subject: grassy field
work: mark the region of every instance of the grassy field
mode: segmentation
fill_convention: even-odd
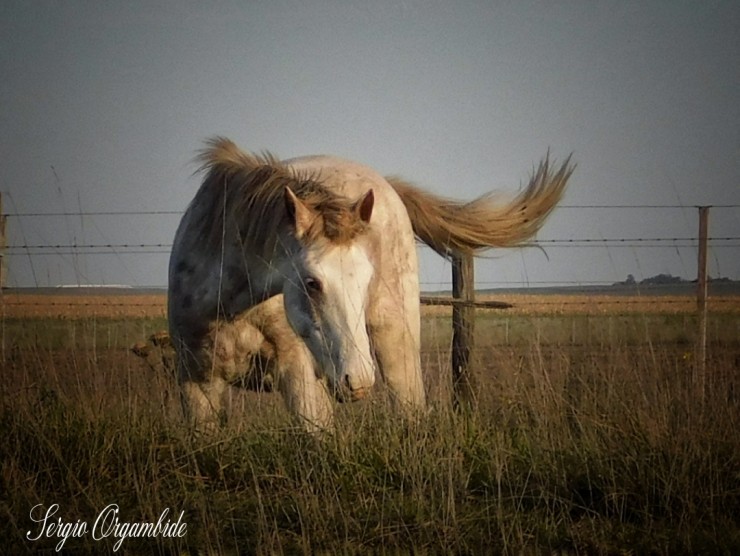
[[[162,293],[113,293],[99,294],[93,290],[86,293],[56,293],[52,289],[52,293],[29,293],[5,292],[0,298],[0,307],[3,318],[55,318],[72,319],[104,317],[109,318],[164,318],[166,314],[166,295]],[[506,315],[564,315],[583,314],[606,315],[643,313],[654,314],[690,314],[696,311],[695,298],[691,295],[613,295],[605,293],[583,293],[538,295],[517,293],[479,294],[476,299],[484,301],[493,300],[510,303],[512,307],[506,310]],[[740,314],[740,294],[710,296],[708,302],[709,310],[715,312]],[[450,314],[450,307],[423,306],[424,316],[437,316]]]
[[[450,322],[445,311],[427,311],[423,324],[423,364],[430,403],[428,414],[409,422],[394,414],[381,387],[371,401],[338,406],[337,431],[321,437],[307,436],[292,424],[277,396],[233,389],[230,422],[214,438],[193,440],[182,427],[175,379],[155,357],[147,363],[131,353],[129,346],[165,326],[165,320],[113,314],[80,318],[5,317],[2,322],[2,377],[0,381],[0,493],[0,544],[8,553],[53,552],[61,532],[80,533],[63,542],[64,551],[95,554],[112,552],[119,537],[94,540],[91,530],[98,515],[110,504],[118,504],[120,522],[155,522],[165,510],[188,525],[182,538],[125,538],[119,554],[432,553],[734,554],[740,551],[740,319],[735,308],[710,313],[706,388],[703,395],[696,386],[695,317],[690,311],[661,310],[657,301],[648,310],[567,311],[578,304],[563,299],[555,312],[552,299],[543,299],[541,311],[478,312],[475,357],[479,405],[474,413],[455,413],[450,405]],[[48,538],[37,521],[52,504],[59,504],[52,523],[63,522]]]

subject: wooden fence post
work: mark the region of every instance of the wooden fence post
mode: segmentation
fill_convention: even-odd
[[[2,291],[5,287],[6,283],[6,262],[5,258],[6,240],[6,224],[7,218],[3,211],[2,191],[0,194],[0,295],[2,295]]]
[[[698,349],[696,365],[696,384],[701,399],[704,399],[706,379],[707,324],[707,268],[708,230],[709,206],[699,206],[699,238],[697,284],[698,338]]]
[[[453,303],[452,320],[453,329],[452,352],[451,356],[454,404],[455,409],[475,409],[477,394],[471,364],[471,357],[474,347],[475,314],[474,299],[474,257],[470,254],[461,255],[456,253],[452,260],[452,292],[453,298],[463,302]]]

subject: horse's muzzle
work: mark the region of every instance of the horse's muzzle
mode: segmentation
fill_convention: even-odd
[[[361,388],[353,390],[346,388],[336,389],[335,394],[336,400],[341,403],[354,402],[359,401],[366,398],[369,394],[371,390],[370,388]]]
[[[350,401],[355,402],[363,399],[367,397],[370,392],[370,388],[359,388],[350,392]]]
[[[345,376],[340,387],[336,388],[335,395],[339,402],[354,402],[367,398],[372,389],[372,386],[358,386],[354,388],[351,386],[351,382],[348,376]]]

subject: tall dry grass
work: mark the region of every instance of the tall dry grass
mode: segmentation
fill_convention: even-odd
[[[428,414],[413,422],[394,415],[381,392],[367,403],[339,406],[336,433],[315,437],[296,429],[275,396],[233,390],[231,421],[214,437],[193,440],[182,427],[174,378],[157,367],[150,368],[124,348],[160,323],[89,321],[65,332],[53,322],[5,323],[3,372],[0,380],[1,544],[10,553],[52,551],[59,538],[28,541],[26,534],[38,530],[28,514],[35,505],[57,503],[65,521],[92,521],[107,504],[117,503],[122,521],[155,520],[165,508],[184,513],[188,534],[182,539],[127,539],[122,546],[129,554],[236,553],[602,553],[736,553],[740,551],[740,368],[740,345],[727,330],[738,322],[735,317],[715,317],[708,369],[710,378],[703,398],[695,387],[691,321],[665,319],[660,327],[639,316],[602,321],[561,318],[510,320],[483,318],[478,322],[476,355],[480,392],[479,407],[474,413],[458,414],[449,409],[449,324],[444,320],[425,320],[423,360],[431,402]],[[65,550],[95,554],[113,551],[114,538],[96,542],[88,536],[66,541]]]

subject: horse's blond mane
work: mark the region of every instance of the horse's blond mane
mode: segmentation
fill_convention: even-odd
[[[323,237],[336,244],[349,242],[367,226],[353,211],[353,201],[337,195],[322,185],[319,176],[297,172],[281,162],[269,152],[257,155],[243,151],[227,138],[216,137],[206,141],[207,145],[196,158],[205,177],[193,201],[205,217],[195,224],[200,241],[210,249],[219,250],[225,235],[238,232],[240,241],[252,250],[270,256],[282,230],[291,224],[285,205],[285,189],[289,187],[316,217],[300,239],[307,245]]]

